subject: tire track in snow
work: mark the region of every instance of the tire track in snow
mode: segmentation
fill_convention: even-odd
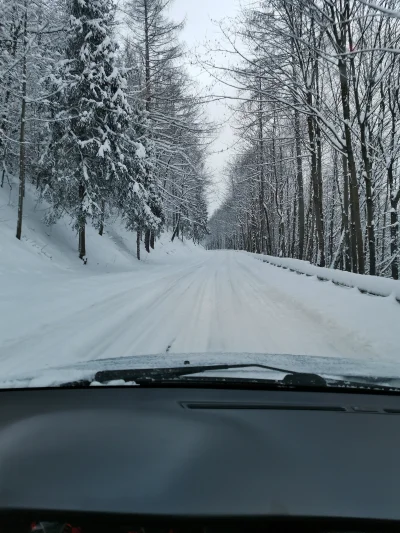
[[[202,265],[204,261],[199,261],[184,268],[155,280],[154,286],[150,288],[151,282],[146,282],[141,285],[136,285],[132,288],[128,287],[97,303],[86,306],[82,309],[63,318],[46,324],[34,333],[29,333],[21,338],[4,341],[1,347],[0,367],[12,372],[25,368],[24,360],[34,359],[39,367],[46,362],[48,367],[106,357],[115,357],[135,354],[132,350],[133,339],[130,333],[128,341],[130,353],[121,353],[121,341],[126,331],[132,331],[132,327],[150,315],[180,285]]]
[[[345,322],[331,316],[316,305],[316,295],[327,299],[327,305],[343,297],[343,304],[356,310],[359,301],[356,295],[304,279],[264,264],[245,254],[224,251],[203,253],[197,259],[186,260],[180,264],[165,265],[165,271],[136,271],[130,276],[125,273],[120,275],[91,277],[85,288],[85,280],[69,280],[68,287],[69,293],[59,301],[70,308],[36,317],[34,299],[27,295],[23,305],[27,306],[31,320],[22,331],[20,338],[3,340],[0,345],[0,368],[3,374],[30,369],[66,365],[93,359],[162,353],[168,358],[170,354],[207,352],[300,354],[370,358],[379,358],[377,351]],[[361,295],[363,306],[381,309],[388,302],[370,302]],[[375,344],[380,341],[378,328],[374,328]]]

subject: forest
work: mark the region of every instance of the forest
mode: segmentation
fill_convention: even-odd
[[[204,65],[236,92],[232,107],[237,144],[227,169],[227,191],[223,202],[211,218],[207,247],[213,249],[226,248],[306,260],[319,266],[399,279],[399,256],[400,146],[399,142],[400,110],[400,2],[396,0],[267,0],[243,7],[234,24],[221,25],[223,38],[215,53],[225,52],[226,62],[210,59]]]
[[[197,65],[217,83],[206,93],[198,87],[186,64],[188,52],[180,38],[184,24],[169,17],[170,0],[0,0],[0,187],[19,187],[16,236],[19,240],[23,231],[25,183],[35,186],[38,200],[46,204],[45,222],[50,225],[67,215],[76,234],[79,259],[87,261],[85,228],[91,223],[102,236],[110,220],[120,219],[136,241],[139,260],[141,242],[149,254],[163,229],[169,230],[172,239],[183,236],[210,249],[232,249],[305,260],[322,267],[399,279],[400,119],[400,1],[394,0],[267,0],[241,3],[235,20],[219,21],[220,40],[208,43],[208,53],[196,58]],[[218,124],[210,122],[206,104],[219,99],[230,110],[235,139],[224,171],[225,189],[219,208],[209,217],[208,194],[214,178],[207,161]]]
[[[137,256],[140,260],[140,242],[149,254],[163,228],[169,228],[173,238],[183,235],[199,243],[207,232],[207,202],[206,193],[209,177],[206,162],[208,140],[213,127],[206,119],[196,85],[187,73],[184,63],[185,49],[179,39],[183,24],[168,17],[169,0],[128,0],[117,3],[111,0],[0,0],[0,187],[18,187],[18,210],[16,220],[16,238],[21,239],[24,221],[24,202],[26,183],[36,187],[38,202],[46,203],[45,222],[50,225],[67,215],[76,234],[78,256],[86,264],[86,226],[92,223],[102,236],[109,220],[119,218],[137,241]]]

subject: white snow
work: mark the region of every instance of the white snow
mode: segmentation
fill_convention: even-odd
[[[375,276],[363,275],[332,269],[318,267],[309,263],[308,261],[304,261],[292,258],[279,258],[266,255],[254,254],[250,254],[257,259],[268,262],[273,265],[289,269],[310,276],[314,276],[350,287],[355,287],[361,290],[380,296],[392,296],[400,300],[400,281],[396,281],[392,279]]]
[[[146,151],[144,146],[140,143],[134,143],[136,146],[136,157],[138,157],[140,159],[144,159],[146,156]]]
[[[55,384],[64,381],[53,368],[92,360],[145,355],[162,354],[167,366],[177,354],[238,354],[235,363],[246,354],[292,354],[331,357],[347,357],[380,363],[400,360],[399,343],[400,306],[393,297],[376,297],[298,274],[259,261],[250,255],[233,251],[207,252],[202,248],[176,239],[172,244],[168,235],[156,242],[156,250],[150,254],[142,250],[143,262],[135,259],[136,235],[125,230],[117,221],[107,228],[106,234],[101,238],[91,226],[87,231],[87,266],[77,259],[77,239],[66,217],[50,229],[41,222],[46,206],[34,204],[32,186],[27,188],[22,242],[15,239],[17,187],[13,185],[10,205],[6,183],[0,195],[0,386],[17,375],[35,375],[38,384]],[[78,379],[89,372],[77,369],[68,373],[71,379]],[[39,373],[38,369],[47,369],[46,375]],[[224,356],[213,356],[214,363]]]

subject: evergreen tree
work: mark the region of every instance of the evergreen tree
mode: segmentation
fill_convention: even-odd
[[[157,196],[155,188],[155,184],[159,176],[160,152],[164,150],[159,148],[161,143],[165,149],[165,142],[160,139],[160,132],[165,129],[165,125],[173,120],[171,116],[164,117],[162,108],[169,96],[166,92],[165,80],[172,77],[177,73],[175,61],[183,56],[183,50],[177,38],[179,32],[183,27],[183,23],[176,23],[168,19],[167,12],[170,5],[170,0],[128,0],[126,4],[127,23],[133,38],[132,42],[139,63],[138,67],[141,73],[139,89],[153,130],[158,135],[153,135],[153,140],[158,149],[156,154],[158,155],[151,182],[148,182],[149,192],[153,197]],[[145,250],[150,253],[150,248],[154,243],[154,232],[149,227],[145,231]],[[158,199],[153,206],[155,216],[159,216]]]
[[[85,227],[88,219],[92,219],[97,226],[102,227],[107,202],[113,203],[118,182],[122,181],[127,171],[121,144],[130,119],[131,110],[126,98],[126,80],[116,64],[116,44],[113,38],[113,28],[115,9],[112,0],[71,0],[71,31],[65,54],[65,59],[58,63],[53,76],[53,80],[58,90],[56,101],[57,112],[53,123],[51,142],[43,160],[43,166],[48,179],[41,181],[42,195],[49,200],[52,208],[47,221],[52,222],[61,216],[65,210],[73,217],[75,227],[79,234],[79,257],[85,260],[86,251],[85,240]]]
[[[150,124],[145,110],[138,99],[132,114],[131,124],[125,139],[125,158],[127,169],[127,183],[120,188],[120,206],[128,229],[136,230],[138,242],[137,251],[138,260],[140,257],[140,241],[142,232],[150,231],[153,235],[158,233],[163,223],[162,201],[157,189],[155,181],[153,159],[154,161],[154,145],[150,135]]]

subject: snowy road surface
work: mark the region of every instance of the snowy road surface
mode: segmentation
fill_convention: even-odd
[[[57,276],[27,272],[18,284],[4,280],[0,288],[0,309],[3,319],[0,325],[0,372],[3,377],[8,374],[96,359],[144,354],[168,353],[223,352],[285,353],[351,357],[369,360],[400,360],[400,305],[393,299],[360,294],[357,290],[338,287],[329,282],[322,282],[268,265],[244,253],[229,251],[199,252],[183,258],[170,259],[166,264],[140,265],[133,272],[89,275],[84,271],[73,275],[60,272]]]

